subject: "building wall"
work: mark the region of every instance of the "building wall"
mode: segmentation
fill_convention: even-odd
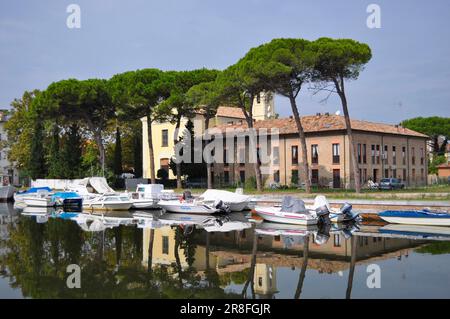
[[[361,150],[361,163],[359,165],[362,184],[366,184],[369,179],[379,182],[384,177],[394,177],[402,179],[409,186],[418,186],[427,184],[427,156],[426,139],[406,136],[376,133],[354,132],[354,142],[358,149],[358,144],[366,145],[366,162],[363,161],[363,155]],[[310,171],[308,177],[313,178],[313,171],[318,172],[318,178],[312,183],[322,187],[339,188],[349,188],[354,187],[354,182],[351,155],[351,150],[348,137],[343,130],[323,133],[308,134],[306,138],[307,158]],[[298,172],[299,184],[305,181],[301,163],[303,158],[299,139],[296,134],[280,136],[278,145],[279,149],[279,163],[271,165],[272,173],[263,175],[265,185],[275,182],[275,172],[278,171],[279,183],[283,185],[291,185],[294,171]],[[247,178],[254,175],[254,164],[232,164],[227,165],[221,164],[214,164],[215,181],[225,181],[225,171],[229,172],[229,184],[234,184],[239,181],[239,172],[244,171]],[[339,163],[333,163],[333,144],[339,144]],[[292,164],[292,146],[297,146],[298,152],[298,164]],[[318,163],[312,163],[312,145],[317,145],[318,153]],[[375,148],[375,154],[377,154],[377,145],[379,145],[379,161],[376,156],[374,165],[371,154],[372,144]],[[243,146],[236,144],[234,157],[236,162],[237,150]],[[246,162],[248,163],[248,152],[249,146],[246,142]],[[405,165],[402,159],[402,150],[405,146]],[[394,164],[393,145],[396,149],[396,160]],[[383,157],[385,146],[388,148],[384,159]],[[273,151],[273,145],[269,148]],[[413,149],[415,156],[413,160]]]

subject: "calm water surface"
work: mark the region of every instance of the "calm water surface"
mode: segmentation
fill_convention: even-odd
[[[36,209],[16,210],[10,205],[0,204],[0,298],[313,298],[450,298],[450,228],[371,225],[336,225],[326,228],[291,226],[267,223],[253,223],[248,220],[249,214],[233,214],[228,218],[170,214],[158,212],[125,212],[102,215],[83,213],[63,213]],[[71,263],[81,267],[81,289],[68,289],[66,282],[69,275],[67,268]],[[368,282],[380,287],[369,288]]]

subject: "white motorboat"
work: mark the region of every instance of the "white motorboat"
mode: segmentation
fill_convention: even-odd
[[[206,200],[210,200],[214,201],[216,200],[220,200],[229,207],[231,211],[238,212],[242,211],[246,209],[250,206],[250,197],[246,195],[240,194],[236,192],[235,193],[223,190],[211,189],[207,189],[200,197]]]
[[[98,210],[128,210],[132,207],[133,203],[129,199],[126,194],[118,194],[115,193],[111,194],[106,194],[86,200],[83,200],[83,209]]]
[[[319,229],[317,225],[302,225],[284,224],[268,222],[264,222],[257,225],[256,229],[256,233],[261,235],[278,236],[304,236],[312,234],[316,234]]]
[[[56,202],[55,203],[55,198],[51,196],[48,192],[44,191],[40,191],[36,193],[37,194],[22,197],[22,200],[24,204],[28,206],[39,207],[51,207],[55,206]]]
[[[12,199],[14,195],[15,188],[11,185],[0,185],[0,201],[8,201]]]
[[[213,214],[221,212],[224,213],[229,213],[229,208],[220,200],[206,200],[201,197],[196,198],[192,197],[189,191],[185,191],[180,199],[172,199],[168,200],[162,199],[158,202],[158,206],[168,212],[177,213],[200,214]]]
[[[321,203],[318,201],[314,204],[318,207],[315,210],[307,209],[303,201],[299,199],[294,199],[290,196],[284,196],[282,205],[278,207],[276,206],[261,206],[255,207],[255,212],[266,221],[281,223],[301,225],[313,225],[317,224],[321,221],[327,221],[330,213],[325,201]],[[319,198],[320,201],[323,198]]]
[[[409,211],[386,211],[379,213],[379,217],[389,223],[400,224],[421,225],[436,226],[450,226],[450,214],[446,212],[429,211],[424,209],[425,210]]]
[[[52,191],[52,189],[48,187],[32,187],[27,190],[21,191],[16,192],[14,195],[14,200],[16,204],[19,204],[24,203],[23,198],[26,197],[42,196],[42,194],[50,194]]]

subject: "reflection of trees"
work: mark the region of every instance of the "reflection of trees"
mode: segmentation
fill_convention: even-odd
[[[434,255],[445,254],[449,254],[450,252],[450,242],[432,242],[434,243],[427,244],[421,247],[416,249],[416,252],[424,254],[430,254]]]
[[[308,234],[307,236],[304,237],[304,238],[303,261],[299,277],[299,279],[294,297],[294,299],[299,299],[301,295],[302,290],[305,277],[308,263],[309,243],[310,238]]]
[[[206,274],[206,286],[192,270],[183,275],[187,284],[180,290],[178,279],[174,277],[166,267],[156,267],[150,274],[142,263],[142,230],[134,226],[123,226],[95,233],[84,232],[72,221],[50,218],[46,224],[39,224],[31,218],[21,216],[17,223],[8,225],[9,238],[0,243],[4,252],[0,257],[0,262],[4,267],[1,276],[9,279],[12,287],[21,289],[24,296],[34,298],[178,298],[224,298],[228,296],[220,286],[217,273],[213,271]],[[81,289],[69,289],[66,285],[67,274],[66,269],[69,264],[78,264],[81,268]],[[188,264],[192,267],[195,248],[190,237],[180,240],[179,246],[183,249]]]

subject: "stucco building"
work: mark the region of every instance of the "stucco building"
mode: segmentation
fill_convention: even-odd
[[[14,165],[8,159],[8,150],[5,146],[7,139],[7,133],[5,129],[5,125],[8,119],[7,112],[3,110],[0,110],[0,175],[1,181],[0,179],[0,184],[19,184],[19,173],[17,169],[15,169]]]

